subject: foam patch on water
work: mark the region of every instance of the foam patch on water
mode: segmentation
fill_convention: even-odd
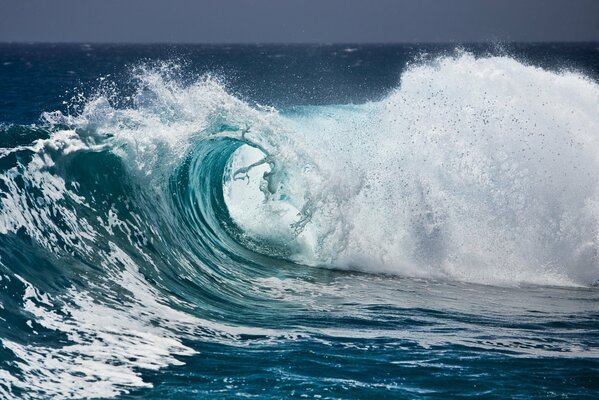
[[[16,389],[23,390],[27,398],[50,397],[58,399],[75,398],[101,398],[112,397],[139,388],[152,387],[152,384],[143,380],[141,370],[154,370],[171,365],[183,365],[186,357],[197,353],[181,342],[182,338],[200,339],[232,345],[239,345],[239,335],[254,335],[262,337],[265,343],[275,337],[289,337],[289,333],[275,330],[230,325],[209,321],[175,309],[168,304],[169,299],[150,286],[140,274],[136,264],[113,244],[111,253],[107,255],[105,269],[110,272],[112,265],[120,264],[124,266],[124,270],[112,272],[111,282],[117,282],[130,294],[126,303],[120,298],[104,298],[102,302],[97,301],[91,294],[71,289],[61,297],[60,313],[53,310],[55,301],[47,295],[41,293],[25,280],[19,277],[25,286],[23,297],[23,309],[32,316],[36,325],[65,334],[70,343],[66,345],[50,346],[17,343],[7,339],[1,339],[2,345],[17,357],[15,364],[20,370],[16,376],[2,370],[0,376],[7,387],[0,386],[0,398],[10,398]],[[98,286],[97,293],[103,289]]]
[[[71,344],[57,347],[20,344],[6,339],[2,339],[3,346],[12,351],[18,360],[19,377],[8,376],[7,381],[14,388],[21,388],[29,396],[49,396],[53,398],[89,398],[110,397],[137,387],[152,387],[141,379],[138,368],[155,369],[169,365],[183,364],[173,356],[191,355],[195,352],[183,345],[173,332],[184,325],[194,326],[200,322],[192,317],[174,310],[157,302],[155,298],[136,271],[129,268],[118,276],[126,289],[134,292],[132,304],[101,304],[85,293],[71,290],[65,296],[68,303],[62,306],[60,315],[51,309],[53,303],[48,296],[40,295],[38,291],[25,281],[26,289],[23,298],[24,310],[34,316],[36,323],[47,329],[59,331],[66,335]],[[131,266],[130,260],[124,255],[115,250],[114,256]],[[168,323],[172,323],[175,327],[167,330]],[[162,318],[163,324],[155,324]]]

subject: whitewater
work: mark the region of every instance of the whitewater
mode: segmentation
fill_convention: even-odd
[[[69,398],[290,397],[349,398],[378,397],[443,398],[465,390],[475,396],[500,397],[552,394],[593,398],[598,387],[599,178],[599,84],[578,70],[544,68],[508,55],[478,54],[460,49],[450,54],[411,60],[399,74],[399,82],[377,98],[357,103],[298,104],[280,107],[258,103],[235,93],[218,73],[186,74],[185,66],[175,62],[142,62],[128,68],[126,83],[101,74],[93,93],[77,93],[59,110],[45,110],[37,122],[27,124],[2,121],[0,128],[0,347],[0,398]]]

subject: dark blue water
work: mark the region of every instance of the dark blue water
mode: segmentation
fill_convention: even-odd
[[[382,398],[597,398],[599,390],[599,60],[599,44],[562,44],[375,46],[235,46],[23,45],[1,44],[0,49],[0,398]]]

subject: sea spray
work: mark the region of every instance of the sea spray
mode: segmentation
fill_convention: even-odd
[[[508,57],[476,57],[465,54],[411,67],[403,73],[400,87],[381,101],[355,106],[300,107],[282,116],[280,135],[289,136],[275,145],[273,157],[285,153],[281,168],[287,173],[278,198],[260,196],[257,189],[268,167],[264,164],[253,176],[253,192],[238,189],[249,182],[230,181],[229,205],[235,220],[257,234],[278,236],[289,243],[293,230],[281,236],[280,231],[301,221],[305,234],[298,234],[298,241],[304,240],[304,251],[294,256],[299,262],[405,275],[448,277],[462,280],[500,284],[526,282],[553,284],[588,284],[599,276],[598,242],[598,190],[599,124],[595,115],[599,107],[599,87],[581,75],[570,72],[555,73],[522,64]],[[264,156],[257,154],[246,165]],[[240,157],[248,157],[250,151],[241,153]],[[246,204],[251,197],[255,207]]]
[[[593,384],[597,356],[596,295],[588,285],[597,279],[597,84],[579,73],[547,71],[512,59],[463,53],[414,64],[403,72],[399,86],[377,100],[362,104],[267,107],[242,100],[211,75],[184,80],[172,64],[136,67],[129,82],[110,82],[66,111],[45,113],[35,126],[1,123],[0,183],[0,398],[80,398],[116,396],[138,390],[156,396],[189,389],[184,395],[217,396],[229,390],[256,396],[282,382],[274,397],[285,397],[290,386],[307,388],[305,393],[340,397],[439,392],[448,396],[458,379],[464,387],[481,386],[483,395],[499,389],[508,398],[516,375],[549,385],[545,360],[551,358],[570,368],[568,386],[559,378],[553,388],[577,395]],[[426,374],[413,375],[415,365],[428,369]]]

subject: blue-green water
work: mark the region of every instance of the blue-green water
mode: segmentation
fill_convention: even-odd
[[[597,398],[599,391],[599,291],[599,48],[598,44],[479,46],[212,46],[4,45],[0,45],[0,398],[274,398]]]

